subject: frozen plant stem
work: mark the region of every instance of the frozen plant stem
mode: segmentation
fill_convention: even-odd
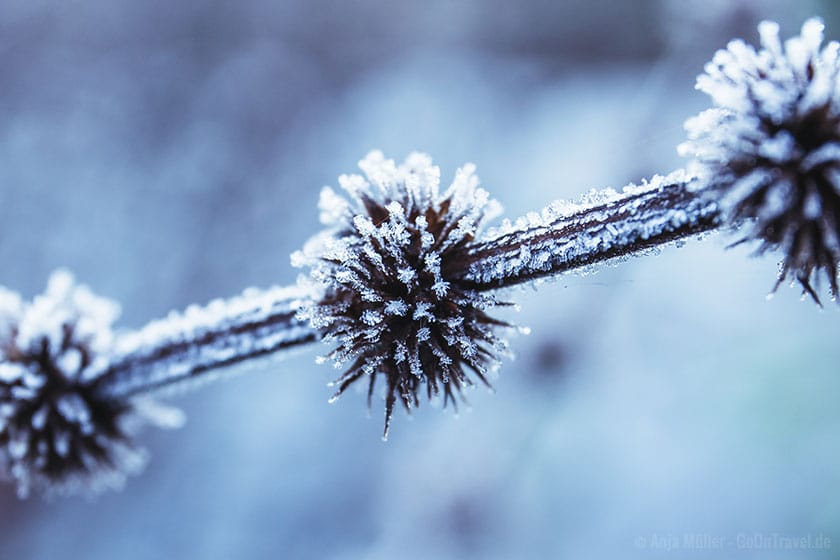
[[[335,382],[335,400],[354,382],[366,383],[369,404],[378,378],[385,382],[385,427],[383,437],[387,437],[393,408],[399,402],[408,412],[419,406],[421,393],[455,404],[463,389],[478,381],[489,386],[488,374],[499,365],[499,358],[507,354],[507,341],[497,332],[512,326],[489,315],[491,309],[508,303],[498,299],[497,290],[626,256],[710,230],[723,223],[715,200],[702,190],[703,183],[679,171],[640,185],[628,185],[620,193],[610,189],[592,192],[577,203],[555,202],[541,211],[486,231],[485,224],[500,208],[481,187],[470,163],[457,171],[449,188],[441,189],[439,170],[425,154],[410,154],[401,166],[374,151],[358,164],[364,174],[339,177],[344,197],[325,187],[320,202],[322,221],[327,228],[292,257],[295,265],[309,270],[310,277],[324,292],[324,296],[303,307],[301,314],[324,333],[324,340],[338,344],[327,357],[345,371]]]
[[[504,226],[495,231],[496,237],[466,245],[453,255],[450,268],[441,272],[443,276],[476,291],[489,291],[567,272],[626,256],[715,229],[720,223],[717,205],[691,188],[692,182],[680,172],[667,177],[656,177],[647,185],[626,187],[624,192],[602,191],[591,197],[588,204],[553,205],[542,214],[524,218],[515,231],[507,233]],[[319,341],[324,335],[297,315],[301,304],[309,295],[305,289],[292,287],[248,291],[230,300],[217,300],[205,306],[193,306],[117,338],[114,351],[102,365],[95,384],[97,394],[104,398],[120,400],[200,381],[224,368]]]
[[[507,234],[503,227],[497,237],[476,243],[464,249],[459,258],[454,259],[451,274],[473,289],[486,290],[511,286],[583,268],[609,260],[631,256],[651,248],[713,230],[721,225],[721,215],[717,204],[696,189],[696,182],[686,178],[681,172],[667,177],[655,177],[651,185],[626,188],[624,193],[605,196],[604,202],[586,207],[570,209],[558,216],[533,214],[523,220],[529,224]]]
[[[451,270],[444,271],[445,276],[456,279],[471,289],[485,291],[508,287],[627,256],[715,229],[721,224],[717,205],[690,188],[691,182],[680,172],[667,177],[654,179],[649,185],[627,187],[624,193],[600,193],[604,202],[589,206],[571,205],[567,214],[547,219],[531,215],[529,227],[509,233],[500,227],[498,237],[466,246],[453,257]],[[307,295],[302,289],[251,290],[229,301],[217,300],[204,307],[192,306],[182,313],[174,313],[139,330],[122,335],[117,341],[117,349],[96,384],[97,394],[114,399],[123,399],[194,381],[216,370],[318,341],[323,336],[297,315],[300,303]]]
[[[74,283],[71,274],[59,270],[52,275],[45,293],[26,303],[15,293],[0,287],[0,475],[15,479],[21,497],[34,489],[49,495],[59,493],[91,493],[121,486],[127,474],[139,471],[145,461],[145,452],[135,445],[133,436],[140,425],[147,423],[170,428],[181,424],[181,413],[158,404],[149,393],[209,378],[207,374],[244,361],[283,351],[316,339],[315,332],[295,317],[301,300],[309,295],[298,287],[248,291],[228,300],[217,300],[204,307],[191,306],[183,313],[174,313],[135,332],[117,333],[110,328],[119,311],[119,306]]]
[[[44,294],[24,303],[16,293],[0,288],[0,474],[17,482],[19,494],[90,492],[117,487],[144,463],[144,452],[133,443],[137,424],[178,425],[179,415],[152,400],[158,392],[208,379],[222,369],[324,340],[334,346],[325,358],[344,371],[335,381],[332,402],[354,383],[366,383],[369,407],[379,379],[384,385],[385,423],[383,437],[387,437],[393,411],[399,403],[409,412],[420,405],[422,395],[456,405],[465,387],[485,383],[508,350],[502,331],[513,326],[490,315],[495,308],[510,304],[498,298],[507,288],[637,254],[718,228],[737,232],[736,242],[756,242],[756,252],[782,254],[777,284],[790,279],[818,304],[820,284],[825,282],[832,297],[837,295],[840,264],[840,43],[823,43],[823,24],[814,18],[803,25],[800,35],[781,43],[775,23],[760,24],[760,50],[736,40],[715,55],[696,86],[711,97],[714,107],[687,121],[688,140],[679,150],[691,159],[687,169],[617,191],[594,191],[577,202],[557,202],[517,220],[486,229],[501,208],[480,185],[471,163],[458,170],[448,188],[441,188],[439,168],[424,154],[413,153],[400,165],[373,151],[358,164],[364,175],[341,175],[341,194],[325,187],[319,203],[324,230],[291,257],[293,266],[306,270],[295,287],[246,290],[243,295],[174,313],[137,331],[121,334],[111,330],[119,306],[75,284],[69,273],[54,273]]]
[[[301,299],[307,297],[306,291],[295,288],[275,288],[267,290],[251,289],[229,300],[216,300],[204,307],[192,306],[182,313],[171,313],[167,318],[152,322],[141,330],[123,335],[116,341],[114,354],[110,356],[95,384],[96,393],[104,398],[120,400],[196,381],[217,370],[307,344],[318,339],[319,335],[304,322],[296,317]]]
[[[691,188],[692,182],[680,172],[667,177],[657,177],[648,185],[627,187],[623,193],[603,191],[597,195],[603,202],[566,206],[566,213],[554,217],[550,211],[524,218],[530,225],[509,233],[499,227],[497,237],[467,245],[453,256],[451,269],[442,273],[476,291],[495,290],[580,269],[609,260],[632,256],[643,251],[713,230],[721,224],[716,204]],[[205,306],[193,306],[118,337],[115,350],[95,384],[96,393],[106,398],[120,400],[198,381],[220,369],[306,345],[321,339],[323,335],[297,316],[301,302],[308,296],[305,290],[294,288],[275,288],[267,290],[250,290],[230,300],[217,300]]]

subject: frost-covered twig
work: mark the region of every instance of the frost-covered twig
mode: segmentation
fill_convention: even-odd
[[[440,189],[440,171],[426,154],[411,154],[401,166],[374,151],[359,163],[364,175],[341,176],[342,197],[327,187],[321,197],[321,219],[327,228],[293,256],[293,264],[308,271],[297,287],[247,291],[240,296],[173,314],[134,333],[115,335],[110,328],[118,307],[74,284],[65,272],[52,277],[46,293],[27,305],[13,292],[0,291],[0,473],[15,480],[22,496],[32,488],[50,492],[90,491],[118,485],[142,464],[143,455],[133,442],[133,426],[142,421],[173,426],[180,418],[149,399],[162,389],[204,379],[219,369],[323,339],[336,345],[326,358],[345,371],[336,381],[334,400],[355,382],[366,382],[369,404],[379,378],[384,381],[385,437],[397,402],[410,411],[421,403],[421,394],[455,404],[465,386],[483,382],[508,349],[502,331],[512,326],[489,315],[504,302],[496,290],[637,253],[717,228],[737,231],[741,241],[758,242],[758,252],[780,251],[783,262],[777,283],[791,276],[817,302],[820,279],[828,282],[830,295],[837,295],[840,244],[840,44],[822,45],[822,23],[809,19],[799,36],[781,44],[776,24],[762,23],[760,51],[736,40],[715,56],[697,86],[712,97],[714,107],[688,122],[689,140],[680,149],[694,159],[687,170],[618,191],[593,192],[577,203],[559,202],[515,222],[484,230],[500,208],[480,186],[472,164],[459,169],[449,188]]]
[[[217,300],[204,307],[191,306],[183,313],[174,313],[135,332],[116,333],[110,328],[120,309],[116,303],[92,294],[85,286],[76,285],[68,272],[58,270],[51,278],[45,293],[26,303],[8,289],[0,292],[0,473],[17,481],[19,494],[24,496],[33,488],[48,493],[88,493],[122,485],[126,475],[138,471],[145,462],[145,453],[134,444],[133,435],[142,423],[173,427],[181,422],[180,413],[151,400],[159,390],[203,378],[224,367],[316,341],[318,334],[296,316],[300,301],[310,295],[298,287],[249,290],[229,300]]]
[[[823,23],[815,18],[803,24],[801,35],[781,43],[777,23],[763,22],[759,27],[762,48],[757,50],[738,39],[717,53],[698,80],[697,88],[710,95],[715,106],[686,122],[689,140],[679,147],[682,154],[694,158],[689,172],[654,178],[649,185],[627,187],[622,194],[602,191],[582,204],[557,203],[490,233],[491,238],[470,246],[451,272],[480,290],[520,283],[638,252],[642,249],[724,225],[740,231],[740,242],[759,241],[758,252],[781,251],[784,258],[776,286],[790,276],[800,284],[807,295],[820,302],[814,284],[820,277],[828,283],[831,296],[836,298],[840,243],[840,47],[834,40],[823,47]]]
[[[715,229],[722,223],[717,203],[701,190],[702,184],[681,171],[665,177],[657,176],[648,183],[625,187],[621,193],[610,190],[594,192],[580,203],[555,202],[540,213],[532,213],[514,223],[507,223],[463,250],[453,261],[451,274],[475,290],[487,290],[510,286],[590,266],[604,261],[626,257],[649,249]]]
[[[217,299],[205,306],[190,306],[182,313],[172,312],[166,318],[154,321],[139,330],[118,337],[110,354],[96,373],[97,379],[94,383],[96,394],[104,398],[124,399],[203,379],[206,373],[313,342],[321,336],[307,322],[297,317],[300,302],[312,296],[300,287],[282,288],[276,287],[268,290],[247,289],[242,295],[226,300]]]

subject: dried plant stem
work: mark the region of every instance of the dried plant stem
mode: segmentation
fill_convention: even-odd
[[[720,223],[717,205],[691,189],[690,180],[675,180],[642,188],[636,187],[603,203],[587,207],[543,225],[521,229],[466,246],[445,273],[468,289],[483,291],[507,287],[637,253],[653,247],[715,229]],[[214,302],[205,307],[190,307],[184,312],[151,323],[139,331],[122,336],[116,345],[118,349],[101,367],[104,373],[97,381],[98,395],[119,400],[153,392],[186,382],[196,381],[219,369],[311,343],[320,339],[322,334],[296,315],[305,293],[296,288],[275,288],[270,290],[247,292],[231,300]]]
[[[307,294],[296,288],[274,288],[266,291],[250,290],[230,300],[217,300],[204,307],[192,306],[185,311],[151,323],[139,331],[123,335],[117,342],[117,350],[104,366],[105,372],[97,381],[98,395],[119,400],[198,380],[208,374],[223,368],[298,347],[318,340],[321,336],[305,322],[296,317],[299,302]]]
[[[481,291],[507,287],[567,272],[610,260],[633,255],[658,246],[716,229],[722,222],[717,203],[695,189],[691,179],[677,175],[662,180],[647,190],[636,188],[607,202],[586,207],[548,222],[502,234],[490,240],[477,242],[466,247],[448,272],[469,287]]]

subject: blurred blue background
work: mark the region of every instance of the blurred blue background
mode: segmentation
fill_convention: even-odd
[[[833,1],[735,0],[609,0],[241,1],[60,2],[55,0],[2,0],[0,21],[0,282],[30,296],[42,290],[51,269],[66,265],[97,292],[123,302],[123,327],[137,327],[173,308],[296,279],[287,256],[317,230],[317,193],[374,147],[400,160],[412,149],[431,153],[448,181],[462,162],[475,162],[484,184],[513,217],[597,187],[615,186],[678,167],[683,120],[708,104],[692,85],[703,64],[733,36],[756,41],[756,22],[776,18],[789,37],[809,15],[824,15],[830,38],[840,38],[840,12]],[[523,306],[512,318],[533,331],[512,341],[519,358],[503,365],[494,396],[481,389],[467,395],[474,408],[457,417],[425,405],[409,420],[399,411],[388,444],[381,443],[382,404],[367,418],[363,396],[350,394],[331,407],[326,402],[334,369],[313,364],[317,349],[259,367],[174,399],[189,415],[181,431],[142,434],[153,458],[146,473],[98,500],[18,501],[10,484],[0,486],[0,559],[281,558],[373,559],[685,557],[664,544],[691,535],[727,538],[724,548],[693,546],[692,556],[724,558],[840,558],[840,314],[834,305],[821,312],[787,287],[766,303],[776,269],[774,259],[748,259],[749,247],[723,251],[728,239],[714,235],[585,276],[573,275],[513,295]],[[832,538],[830,550],[739,550],[736,538],[755,535]]]

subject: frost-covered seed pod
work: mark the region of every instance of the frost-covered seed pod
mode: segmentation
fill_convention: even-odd
[[[427,155],[413,153],[399,166],[375,150],[359,163],[366,176],[345,175],[338,179],[348,199],[325,187],[320,200],[321,221],[329,228],[293,256],[293,264],[309,269],[309,279],[322,287],[321,295],[304,308],[300,314],[338,346],[327,356],[338,366],[348,368],[336,382],[335,399],[358,379],[367,378],[369,404],[377,377],[386,379],[384,438],[387,437],[391,415],[398,399],[408,411],[418,405],[423,385],[428,398],[442,394],[444,404],[453,401],[465,386],[473,384],[467,371],[486,384],[488,374],[506,348],[506,341],[496,333],[497,328],[510,326],[487,315],[487,309],[501,304],[494,296],[468,289],[451,273],[459,250],[472,241],[486,219],[498,211],[498,206],[479,185],[472,164],[459,169],[451,186],[441,193],[439,189],[440,172]]]
[[[46,292],[25,303],[16,293],[0,288],[0,474],[15,481],[21,498],[34,489],[47,494],[92,493],[121,486],[126,476],[141,469],[145,462],[145,453],[134,445],[131,435],[142,422],[149,422],[163,426],[180,424],[180,413],[147,400],[115,400],[98,397],[95,388],[97,360],[107,355],[113,343],[112,323],[120,310],[115,303],[94,295],[84,286],[75,285],[70,273],[58,271],[50,278]]]
[[[680,147],[681,153],[696,158],[693,171],[700,174],[709,193],[720,201],[726,219],[743,235],[742,241],[759,241],[757,252],[782,251],[783,259],[777,285],[788,278],[800,284],[804,292],[819,302],[815,285],[820,279],[827,280],[832,297],[837,295],[840,258],[840,45],[833,41],[823,46],[823,23],[818,19],[810,19],[802,27],[801,34],[781,43],[777,24],[765,21],[759,25],[761,48],[757,50],[739,40],[731,41],[726,49],[718,52],[698,79],[697,87],[712,98],[715,107],[686,122],[689,140]]]

